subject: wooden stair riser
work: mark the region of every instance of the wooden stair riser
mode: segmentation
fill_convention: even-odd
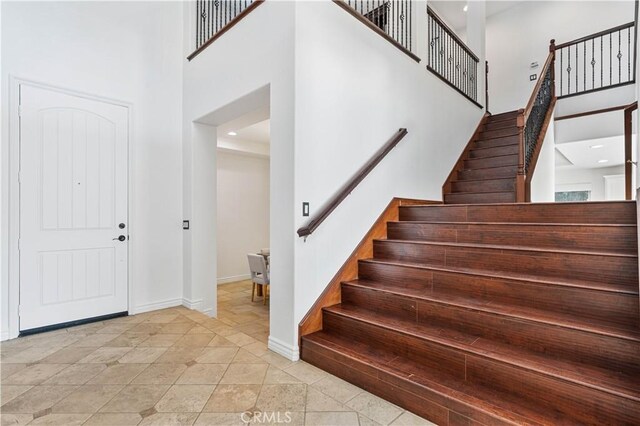
[[[445,203],[450,204],[475,204],[498,203],[510,203],[516,201],[514,192],[502,192],[460,193],[453,193],[445,194],[444,199]]]
[[[627,224],[636,225],[636,203],[622,202],[607,202],[605,203],[571,203],[523,204],[472,206],[431,206],[427,207],[417,206],[401,206],[399,210],[400,221],[483,222],[551,223]]]
[[[501,272],[518,273],[557,278],[571,278],[580,277],[583,281],[602,283],[607,282],[628,286],[632,292],[638,285],[637,257],[610,256],[575,253],[484,248],[476,247],[465,247],[453,245],[440,245],[399,241],[375,240],[374,245],[374,258],[419,263],[427,265],[471,268]]]
[[[424,241],[470,243],[562,249],[572,250],[599,251],[618,253],[636,254],[638,249],[637,240],[637,228],[633,226],[621,226],[583,225],[579,226],[561,225],[497,224],[477,224],[455,223],[448,224],[430,223],[405,222],[389,222],[387,226],[387,238],[392,239]]]
[[[519,151],[518,145],[505,145],[501,146],[486,148],[477,148],[472,149],[469,153],[469,158],[477,159],[478,158],[489,158],[494,156],[513,155],[517,155]]]
[[[566,359],[578,359],[607,368],[616,365],[623,369],[634,368],[636,372],[640,372],[639,360],[635,359],[640,346],[638,342],[537,322],[435,302],[428,301],[352,286],[343,286],[343,306],[376,306],[376,313],[390,317],[431,327],[442,327],[458,331],[465,334],[499,341],[540,353]],[[328,322],[327,331],[331,329]]]
[[[520,136],[516,135],[506,137],[487,139],[478,139],[475,143],[475,148],[478,149],[490,148],[507,146],[511,146],[515,145],[517,147],[519,144],[519,137]]]
[[[515,111],[511,111],[498,114],[494,114],[489,117],[489,122],[494,122],[506,120],[515,120],[520,113],[520,111],[518,110],[513,110]]]
[[[517,128],[517,122],[515,118],[502,120],[493,120],[490,118],[484,128],[485,131],[501,129],[510,128],[512,129]]]
[[[343,337],[347,333],[359,342],[385,342],[385,349],[409,362],[396,361],[395,367],[409,375],[419,375],[424,370],[434,370],[441,374],[471,385],[497,389],[512,398],[524,400],[544,398],[546,408],[575,416],[575,411],[581,411],[580,420],[586,424],[601,424],[600,420],[594,423],[594,418],[615,419],[624,424],[640,412],[640,404],[622,397],[576,383],[572,383],[555,377],[514,366],[482,356],[471,354],[465,351],[346,317],[327,313],[325,317],[328,333]],[[590,409],[580,409],[585,400],[599,401],[598,406]]]
[[[513,127],[504,128],[493,130],[487,130],[480,133],[479,138],[482,139],[488,139],[501,137],[517,135],[518,133],[518,129]]]
[[[511,178],[507,179],[482,180],[474,181],[452,181],[452,192],[461,192],[465,193],[480,192],[515,192],[515,178]]]
[[[467,170],[461,170],[457,172],[457,178],[459,181],[468,180],[496,179],[503,178],[514,178],[517,172],[517,166],[506,166],[502,167],[499,167],[483,169]]]
[[[423,291],[424,295],[437,294],[461,297],[468,297],[480,301],[508,304],[518,307],[539,309],[554,313],[572,315],[587,322],[595,322],[599,324],[628,329],[633,329],[640,321],[637,293],[624,293],[612,291],[604,291],[498,278],[481,276],[375,263],[363,261],[359,265],[359,277],[365,280],[380,282],[414,291]]]
[[[467,170],[482,169],[498,167],[509,166],[516,166],[518,163],[518,155],[505,155],[503,156],[499,156],[487,158],[470,159],[464,160],[464,169]]]

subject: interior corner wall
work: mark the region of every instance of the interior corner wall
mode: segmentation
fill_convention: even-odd
[[[260,249],[269,247],[269,208],[270,204],[269,189],[269,157],[223,152],[217,150],[217,159],[217,280],[219,284],[250,279],[247,257],[247,253],[257,253]]]
[[[8,190],[9,110],[9,76],[131,103],[130,171],[134,187],[130,199],[130,283],[131,299],[130,312],[138,312],[181,303],[182,291],[182,204],[181,123],[182,93],[182,4],[178,2],[2,2],[1,46],[2,126],[2,235],[7,235]],[[2,238],[2,336],[6,336],[8,306],[7,243]]]
[[[603,30],[632,21],[634,17],[634,1],[535,1],[530,0],[519,2],[513,7],[487,18],[486,32],[487,54],[490,71],[489,75],[490,107],[494,114],[524,108],[537,81],[529,81],[529,75],[539,73],[548,56],[550,39],[555,39],[557,44],[570,41]],[[539,66],[533,69],[529,68],[532,62],[537,62]],[[607,92],[600,92],[602,97]]]
[[[535,168],[534,174],[531,181],[530,193],[531,202],[554,202],[555,198],[555,173],[556,169],[555,164],[555,130],[554,113],[551,118],[538,158]]]
[[[442,200],[442,185],[485,112],[428,71],[425,62],[416,62],[332,2],[300,2],[296,8],[296,42],[295,213],[295,229],[305,224],[308,219],[301,214],[302,202],[309,202],[311,216],[400,128],[408,128],[408,134],[307,239],[295,238],[295,322],[300,321],[393,197],[401,197]],[[426,19],[426,8],[416,6],[414,19]]]
[[[211,212],[197,213],[194,162],[196,157],[192,124],[213,112],[222,110],[236,100],[266,87],[269,94],[271,150],[269,232],[271,239],[271,305],[269,347],[290,359],[297,358],[296,325],[293,314],[294,268],[293,250],[295,233],[293,196],[294,184],[294,37],[294,11],[299,3],[266,1],[242,19],[232,30],[225,33],[192,61],[184,61],[183,100],[184,203],[185,213],[194,219],[193,230],[201,226],[196,217],[211,223]],[[215,295],[215,272],[212,280],[199,281],[196,276],[205,276],[198,271],[210,266],[194,261],[199,245],[193,240],[195,232],[184,234],[185,288],[190,288],[194,294]],[[187,24],[184,28],[184,57],[193,51],[191,28]],[[185,16],[192,16],[193,2],[184,2]],[[209,260],[216,252],[198,253]],[[215,244],[217,236],[213,235],[212,240]],[[223,123],[211,122],[215,126]]]

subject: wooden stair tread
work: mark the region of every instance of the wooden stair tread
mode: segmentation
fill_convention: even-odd
[[[637,228],[637,224],[627,224],[623,223],[605,224],[583,223],[563,223],[541,222],[483,222],[473,221],[465,222],[443,221],[408,220],[404,220],[402,221],[393,221],[387,223],[406,223],[431,224],[469,225],[510,226],[518,227],[519,226],[538,226],[542,227],[546,226],[573,227],[628,227]],[[504,178],[508,180],[512,178]]]
[[[478,276],[480,277],[504,279],[537,283],[541,284],[577,288],[600,291],[613,292],[634,295],[638,295],[638,290],[631,290],[625,285],[614,284],[600,285],[594,282],[575,279],[541,277],[535,275],[502,271],[482,270],[474,268],[465,268],[459,267],[431,265],[422,263],[408,262],[394,260],[372,259],[365,259],[360,262],[369,262],[429,270]]]
[[[387,239],[383,240],[373,240],[380,241],[395,242],[407,244],[432,245],[435,246],[451,246],[467,248],[496,250],[509,251],[521,251],[547,253],[557,253],[599,256],[634,258],[638,257],[637,253],[630,253],[610,252],[595,250],[574,250],[558,248],[536,247],[517,245],[501,245],[474,243],[443,242],[411,240],[400,240]]]
[[[577,318],[575,315],[543,310],[524,306],[508,305],[495,301],[450,295],[444,292],[435,292],[427,293],[423,291],[370,280],[352,280],[344,283],[344,284],[407,297],[460,307],[462,308],[515,318],[521,320],[530,321],[613,337],[633,341],[640,343],[640,331],[636,328],[623,328],[617,324],[605,324],[600,321]]]
[[[498,181],[511,181],[515,180],[515,177],[495,177],[497,178],[473,179],[455,179],[451,181],[453,183],[458,182],[462,182],[466,183],[475,182]],[[510,192],[508,191],[503,191],[506,192]],[[477,170],[479,169],[475,169],[473,170]]]
[[[449,208],[453,209],[463,207],[473,207],[486,206],[490,207],[497,206],[503,206],[524,207],[546,205],[558,206],[577,205],[587,205],[610,204],[636,204],[636,200],[617,200],[613,201],[606,201],[564,202],[560,203],[554,202],[519,203],[491,203],[467,205],[461,204],[454,205],[442,204],[414,205],[401,205],[399,209],[405,209],[409,208],[413,209],[418,208]]]
[[[353,340],[348,340],[324,331],[320,331],[303,337],[303,343],[310,342],[340,354],[350,361],[373,367],[383,372],[382,377],[390,376],[395,379],[393,383],[409,389],[414,392],[422,393],[420,388],[425,388],[446,398],[452,399],[459,403],[483,412],[488,416],[509,424],[518,425],[539,425],[553,423],[559,419],[555,417],[546,417],[542,414],[549,412],[536,406],[530,401],[521,401],[511,396],[483,386],[471,384],[442,373],[436,370],[426,370],[408,359],[400,360],[392,354],[386,354],[382,351],[378,351],[373,355],[366,355],[371,351],[371,347]],[[499,401],[500,405],[496,405],[493,401]]]
[[[326,312],[350,318],[399,333],[416,337],[478,356],[501,362],[524,370],[531,371],[558,379],[605,392],[634,401],[640,401],[640,390],[637,385],[640,379],[638,372],[615,372],[580,363],[548,357],[483,337],[467,334],[460,331],[426,324],[419,324],[378,314],[369,310],[357,307],[340,304],[325,308]]]

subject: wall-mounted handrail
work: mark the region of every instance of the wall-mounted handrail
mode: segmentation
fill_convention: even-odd
[[[386,156],[404,137],[408,132],[406,128],[401,128],[393,135],[391,139],[374,154],[356,173],[309,221],[309,222],[297,230],[298,237],[306,237],[314,232],[318,227],[362,181]]]
[[[479,59],[471,50],[442,20],[433,9],[427,6],[428,22],[427,40],[428,44],[428,60],[427,69],[479,107],[483,107],[478,103],[478,69]]]

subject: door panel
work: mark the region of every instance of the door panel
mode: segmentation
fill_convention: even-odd
[[[128,235],[128,228],[118,229],[119,222],[127,224],[128,110],[124,107],[27,85],[20,85],[21,116],[20,241],[20,329],[24,330],[118,312],[127,311],[128,240],[117,241],[118,235]]]

